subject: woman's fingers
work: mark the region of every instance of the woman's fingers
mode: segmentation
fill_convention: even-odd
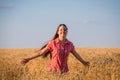
[[[23,59],[20,63],[23,65],[24,65],[30,60],[26,59]]]
[[[90,62],[85,62],[84,64],[85,66],[89,66],[90,64]]]

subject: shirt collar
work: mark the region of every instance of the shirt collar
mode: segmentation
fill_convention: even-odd
[[[60,43],[60,40],[57,38],[55,39],[56,43]],[[65,39],[65,44],[69,43],[68,39]]]

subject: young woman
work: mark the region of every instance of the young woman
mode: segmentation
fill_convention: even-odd
[[[76,51],[72,42],[71,42],[66,38],[68,31],[68,29],[66,25],[64,24],[60,24],[58,27],[56,32],[52,40],[49,41],[48,44],[47,44],[44,46],[32,56],[28,58],[23,59],[21,62],[21,64],[25,64],[29,61],[40,56],[46,57],[49,53],[51,56],[51,60],[50,64],[48,68],[48,71],[60,73],[65,73],[69,71],[68,67],[67,60],[68,57],[70,52],[74,55],[72,56],[75,56],[83,65],[88,66],[89,64],[90,63],[82,59],[78,53]]]

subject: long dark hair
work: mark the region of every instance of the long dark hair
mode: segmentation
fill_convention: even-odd
[[[50,40],[53,40],[57,38],[58,38],[59,34],[58,36],[58,31],[61,26],[63,26],[67,29],[65,30],[68,30],[67,26],[64,24],[60,24],[57,28],[56,32],[52,39]],[[52,56],[50,51],[47,52],[42,55],[43,59],[44,58],[48,56],[50,53],[50,59]],[[41,50],[46,47],[48,43],[46,44],[39,49]]]

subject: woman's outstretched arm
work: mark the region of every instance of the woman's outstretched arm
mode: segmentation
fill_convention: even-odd
[[[86,66],[89,66],[90,63],[87,61],[83,60],[79,54],[78,54],[74,49],[71,53],[83,64]]]
[[[26,58],[23,59],[20,63],[24,65],[31,60],[40,56],[49,51],[50,50],[46,47],[44,48],[43,49],[36,52],[30,57]]]

